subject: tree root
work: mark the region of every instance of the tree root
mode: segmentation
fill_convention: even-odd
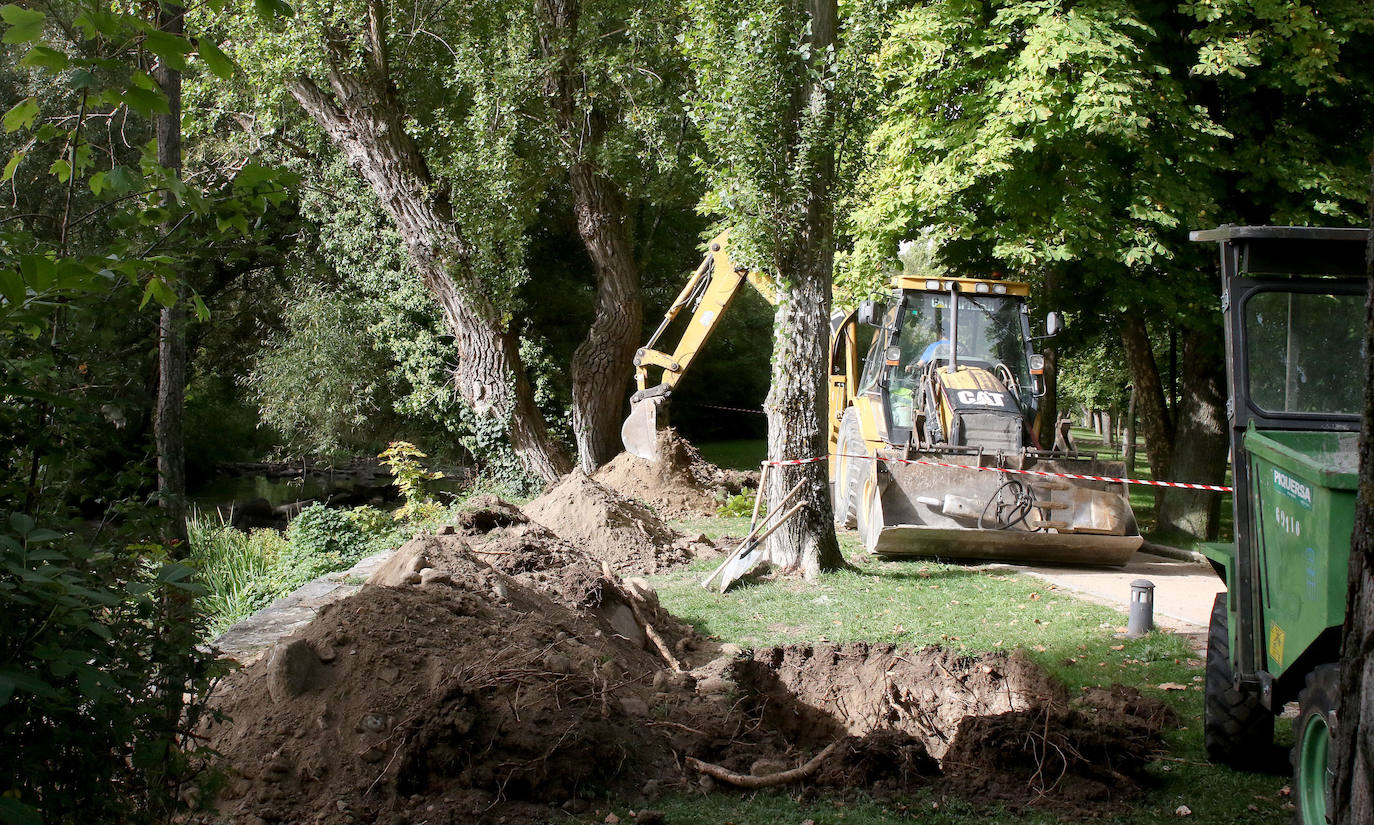
[[[720,766],[689,757],[685,761],[690,767],[715,779],[746,789],[756,789],[780,785],[802,780],[814,773],[843,740],[838,740],[829,745],[809,761],[797,768],[763,776],[758,776],[734,773]]]
[[[640,607],[641,600],[638,594],[632,588],[624,587],[611,569],[609,563],[603,560],[601,564],[603,575],[606,579],[615,584],[618,590],[624,595],[635,618],[643,627],[647,637],[653,644],[668,665],[675,671],[683,671],[688,670],[675,655],[662,637],[646,617]]]

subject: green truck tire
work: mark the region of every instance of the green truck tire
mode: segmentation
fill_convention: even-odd
[[[1204,714],[1204,745],[1210,760],[1237,768],[1250,769],[1262,766],[1273,751],[1274,715],[1261,704],[1257,694],[1240,691],[1235,687],[1231,663],[1227,611],[1227,593],[1217,593],[1210,620],[1206,661]]]
[[[1298,696],[1299,714],[1294,721],[1295,744],[1292,753],[1294,772],[1293,795],[1298,825],[1327,825],[1331,820],[1331,795],[1334,785],[1334,774],[1329,758],[1336,719],[1335,707],[1339,692],[1339,665],[1327,664],[1318,667],[1307,676],[1306,685]]]

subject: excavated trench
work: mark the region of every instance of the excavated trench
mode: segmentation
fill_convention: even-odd
[[[832,740],[844,735],[861,737],[882,729],[897,732],[919,741],[931,757],[942,759],[965,719],[1027,710],[1055,696],[1050,683],[1039,669],[1022,658],[997,655],[969,656],[937,648],[914,649],[856,643],[840,646],[791,646],[763,649],[737,664],[734,671],[742,690],[761,702],[767,722],[780,730],[795,729],[798,734]]]

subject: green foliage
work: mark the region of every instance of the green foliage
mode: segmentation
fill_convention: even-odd
[[[1157,25],[1127,0],[1080,4],[946,0],[908,10],[898,17],[879,57],[876,72],[886,93],[870,145],[874,164],[864,186],[870,201],[855,218],[862,231],[855,255],[877,268],[918,227],[939,226],[947,256],[1032,275],[1071,262],[1087,278],[1117,277],[1123,269],[1165,265],[1187,238],[1181,231],[1211,208],[1211,161],[1224,132],[1189,101],[1185,87],[1162,61]]]
[[[716,516],[724,518],[751,517],[756,496],[751,490],[740,493],[726,497],[717,508]],[[766,505],[760,508],[760,515],[766,513]]]
[[[12,211],[0,226],[0,447],[0,504],[65,520],[74,505],[98,523],[112,503],[137,493],[146,482],[144,434],[151,431],[155,326],[144,313],[176,303],[179,291],[190,294],[188,310],[204,319],[208,290],[272,229],[274,210],[286,200],[289,180],[242,153],[226,163],[187,166],[187,181],[158,165],[151,114],[168,106],[148,72],[155,61],[196,73],[201,54],[189,41],[162,32],[147,17],[158,5],[116,7],[92,0],[32,7],[8,6],[6,38],[29,48],[23,58],[6,64],[0,79],[7,100],[21,101],[9,110],[0,144]]]
[[[1096,410],[1119,410],[1123,415],[1128,403],[1130,378],[1128,369],[1118,354],[1116,341],[1099,338],[1085,346],[1073,348],[1062,354],[1058,375],[1058,389],[1060,409],[1065,410],[1074,406]]]
[[[189,559],[206,591],[199,604],[207,620],[205,638],[213,638],[237,622],[320,576],[348,569],[363,558],[397,546],[404,538],[386,512],[368,506],[341,511],[312,503],[291,522],[285,534],[268,528],[244,532],[224,523],[196,517],[187,521],[191,547]]]
[[[393,441],[386,450],[378,456],[391,471],[396,485],[401,492],[405,501],[404,505],[393,514],[396,519],[402,521],[408,520],[422,513],[434,503],[425,488],[425,482],[444,478],[443,472],[426,470],[419,460],[428,456],[411,443],[403,441]]]
[[[306,283],[300,292],[290,295],[284,308],[283,331],[268,340],[244,382],[260,411],[262,422],[280,432],[288,448],[308,455],[352,455],[369,448],[384,434],[378,430],[389,422],[388,410],[396,393],[391,362],[365,334],[369,320],[361,306],[337,292]]]
[[[187,566],[166,561],[162,548],[92,549],[86,542],[37,526],[28,515],[10,511],[0,523],[0,735],[7,745],[0,752],[5,804],[0,813],[7,822],[43,821],[48,823],[165,821],[185,804],[181,793],[197,781],[199,754],[190,734],[206,715],[206,698],[216,670],[209,655],[193,647],[197,626],[185,621],[179,607],[200,592]]]
[[[808,102],[805,95],[813,80],[833,90],[836,62],[834,51],[813,55],[808,39],[809,19],[801,3],[699,1],[689,5],[693,24],[683,43],[696,71],[699,99],[692,112],[712,155],[700,162],[709,188],[701,204],[704,211],[725,217],[732,229],[732,257],[786,278],[792,269],[778,263],[791,252],[785,241],[802,233],[815,177],[827,175],[828,152],[836,142],[831,96],[821,93]]]
[[[1374,66],[1359,36],[1374,20],[1366,3],[1278,4],[1242,0],[1183,4],[1196,26],[1166,5],[1120,0],[1073,4],[1004,0],[938,0],[899,13],[875,63],[876,79],[883,92],[869,146],[870,164],[852,220],[857,234],[854,269],[879,273],[902,240],[924,226],[938,227],[942,258],[961,267],[1074,284],[1066,296],[1091,316],[1139,309],[1192,324],[1213,323],[1215,300],[1209,282],[1195,274],[1207,260],[1187,239],[1187,229],[1230,221],[1265,223],[1359,222],[1364,191]]]
[[[354,564],[368,553],[371,537],[363,530],[370,520],[363,518],[351,518],[343,511],[315,503],[303,509],[289,525],[286,535],[290,548],[284,559],[297,575],[307,580],[320,574],[316,570],[325,572]]]

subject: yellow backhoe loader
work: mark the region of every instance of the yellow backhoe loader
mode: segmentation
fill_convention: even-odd
[[[1124,467],[1066,447],[1041,449],[1032,428],[1042,395],[1043,359],[1032,351],[1026,283],[966,277],[917,278],[897,274],[887,305],[866,301],[851,313],[835,313],[831,320],[829,415],[829,462],[832,499],[838,525],[856,526],[866,547],[876,554],[1112,565],[1124,564],[1142,543],[1123,483],[1065,477],[1071,476],[1121,477]],[[665,314],[664,320],[634,359],[636,387],[621,438],[628,452],[656,462],[658,430],[667,426],[666,411],[671,394],[746,279],[773,303],[776,285],[766,274],[735,267],[727,251],[728,232],[713,239],[708,254]],[[692,311],[676,348],[670,353],[653,348],[675,319],[690,305]],[[1047,335],[1057,332],[1058,315],[1047,318]],[[871,338],[865,358],[860,362],[860,342]],[[650,369],[661,370],[660,382],[650,385]]]

